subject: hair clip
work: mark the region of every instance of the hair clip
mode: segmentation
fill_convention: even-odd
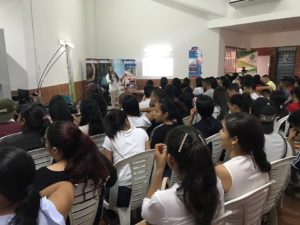
[[[185,136],[184,136],[180,146],[178,152],[181,152],[183,145],[188,135],[186,132]]]
[[[200,134],[198,136],[201,141],[205,146],[206,144],[206,142]]]

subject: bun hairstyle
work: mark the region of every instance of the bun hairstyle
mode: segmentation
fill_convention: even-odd
[[[256,117],[247,113],[241,112],[229,114],[223,120],[230,137],[237,137],[238,143],[242,150],[248,154],[252,154],[258,166],[262,172],[269,172],[271,168],[271,164],[267,160],[266,155],[264,149],[265,142],[264,133],[262,127],[260,123]]]
[[[22,128],[23,131],[39,131],[42,137],[44,134],[46,129],[50,123],[48,119],[44,117],[46,116],[46,111],[45,109],[41,104],[29,103],[23,105],[20,110],[20,118],[25,120],[25,122]]]
[[[69,174],[72,184],[83,183],[87,184],[88,180],[92,180],[94,185],[95,189],[98,189],[105,181],[109,174],[106,161],[103,155],[99,151],[95,143],[90,139],[88,135],[82,133],[80,129],[70,121],[56,121],[50,125],[47,131],[47,140],[49,141],[49,145],[55,147],[62,152],[63,158],[67,160],[67,164],[65,170],[66,173]]]
[[[217,210],[219,195],[217,188],[217,179],[212,159],[204,139],[198,130],[192,127],[181,125],[169,131],[166,140],[168,153],[175,159],[180,174],[182,178],[180,185],[177,191],[178,196],[183,199],[184,204],[187,209],[195,219],[195,224],[210,225]]]
[[[9,224],[12,225],[37,225],[38,214],[40,206],[40,197],[39,193],[35,191],[33,187],[33,183],[35,175],[35,165],[33,160],[31,156],[25,151],[21,149],[13,147],[0,147],[0,194],[6,198],[10,203],[18,205],[15,210],[15,215]]]

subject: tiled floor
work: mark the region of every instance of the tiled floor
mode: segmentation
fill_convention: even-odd
[[[289,196],[284,196],[283,204],[283,208],[282,209],[278,209],[278,225],[300,225],[300,199],[298,198],[293,197]]]

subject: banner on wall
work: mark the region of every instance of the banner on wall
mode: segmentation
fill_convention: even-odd
[[[106,78],[107,73],[108,75],[108,69],[111,65],[112,67],[115,72],[120,79],[121,86],[127,86],[132,88],[136,86],[136,63],[135,59],[86,59],[85,65],[86,69],[86,77],[88,85],[92,83],[97,83],[95,84],[100,85],[107,88],[108,84]]]
[[[202,73],[202,53],[200,49],[198,47],[194,46],[189,51],[189,76],[190,78],[194,77],[200,77]]]
[[[237,61],[236,65],[237,67],[237,71],[238,73],[249,74],[253,75],[257,74],[257,64],[258,52],[256,51],[237,51],[236,55]]]

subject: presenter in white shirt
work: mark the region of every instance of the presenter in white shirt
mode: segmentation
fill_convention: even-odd
[[[119,78],[118,76],[113,69],[113,67],[111,66],[109,67],[108,68],[108,74],[106,76],[107,83],[109,84],[109,91],[111,99],[111,105],[113,108],[117,108],[118,106],[118,100],[119,94],[118,96],[119,83],[118,85]]]
[[[220,180],[217,178],[209,150],[203,138],[198,130],[192,127],[182,125],[175,128],[170,131],[167,137],[166,144],[156,144],[155,148],[156,164],[157,162],[156,170],[154,175],[146,197],[143,202],[142,209],[142,216],[149,224],[170,225],[210,225],[213,219],[222,214],[224,210],[224,194]],[[162,191],[157,190],[161,187],[162,176],[167,161],[179,181],[172,188]]]

